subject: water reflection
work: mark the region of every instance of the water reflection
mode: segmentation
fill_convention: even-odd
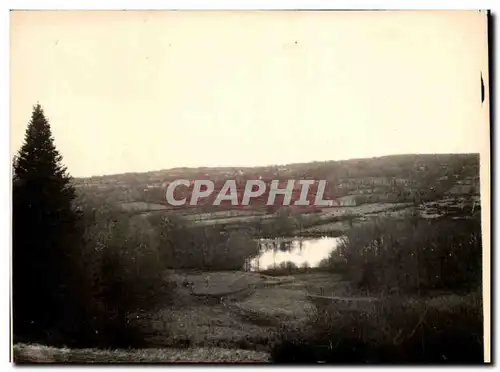
[[[325,238],[308,239],[310,238],[287,238],[265,239],[260,239],[259,242],[261,252],[259,256],[250,261],[250,270],[255,271],[264,270],[282,266],[289,262],[291,262],[299,267],[307,266],[310,267],[317,267],[321,261],[329,256],[330,252],[336,248],[340,238],[323,237]]]

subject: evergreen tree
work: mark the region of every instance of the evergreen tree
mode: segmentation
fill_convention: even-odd
[[[41,107],[38,103],[34,108],[25,136],[25,140],[14,161],[13,186],[13,299],[14,333],[16,337],[29,337],[32,341],[45,339],[60,327],[61,323],[68,315],[70,292],[72,285],[74,254],[78,244],[78,214],[73,208],[72,203],[75,197],[75,191],[70,182],[70,177],[62,163],[62,157],[55,148],[50,126]]]

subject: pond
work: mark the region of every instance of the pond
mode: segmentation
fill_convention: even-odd
[[[250,261],[250,270],[254,271],[258,271],[280,267],[280,265],[284,265],[289,261],[299,267],[306,265],[311,268],[318,267],[320,263],[323,259],[328,258],[329,254],[336,248],[341,238],[324,237],[320,238],[298,238],[286,238],[264,239],[259,239],[260,254]]]

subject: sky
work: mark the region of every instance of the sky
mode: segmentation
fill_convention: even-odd
[[[358,158],[407,153],[449,153],[482,152],[489,137],[487,104],[481,104],[480,75],[488,82],[486,13],[472,11],[317,12],[269,11],[12,11],[11,16],[11,113],[11,156],[17,152],[22,143],[33,105],[40,102],[50,123],[56,144],[70,173],[75,177],[156,170],[186,166],[247,166]]]

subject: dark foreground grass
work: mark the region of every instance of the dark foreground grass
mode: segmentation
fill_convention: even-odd
[[[267,363],[269,359],[269,353],[247,350],[214,348],[192,348],[188,349],[160,348],[143,349],[115,350],[83,349],[55,348],[36,344],[16,344],[14,347],[14,362],[17,364],[42,364],[75,363],[79,364],[86,363],[92,363],[96,364],[108,363],[112,364],[119,363]]]
[[[272,360],[276,363],[313,363],[318,362],[342,364],[385,363],[425,363],[476,364],[483,363],[483,322],[480,295],[465,296],[459,303],[432,305],[428,302],[411,302],[398,299],[384,300],[374,311],[354,312],[342,312],[327,308],[321,308],[316,311],[302,329],[286,329],[281,332],[280,340],[272,352]]]

